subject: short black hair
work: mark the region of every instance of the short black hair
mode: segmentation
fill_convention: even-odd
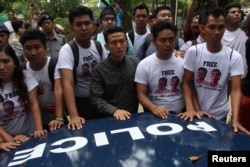
[[[104,32],[104,38],[106,43],[108,43],[108,37],[110,34],[114,34],[115,33],[120,32],[124,33],[126,39],[127,39],[126,35],[124,31],[121,27],[115,26],[113,26],[109,28]]]
[[[145,9],[147,11],[148,17],[149,15],[149,10],[147,6],[145,5],[147,4],[142,3],[144,4],[140,4],[136,6],[133,10],[133,16],[135,16],[136,10],[141,10]]]
[[[161,31],[166,29],[170,30],[174,32],[175,36],[177,35],[177,27],[175,25],[164,20],[162,21],[160,21],[155,24],[152,28],[152,32],[153,38],[157,38],[159,32],[161,32]]]
[[[24,45],[24,43],[28,40],[40,40],[41,42],[44,46],[45,47],[46,47],[46,43],[47,39],[45,34],[42,31],[34,29],[29,30],[23,31],[25,32],[21,35],[20,40],[19,40],[23,47]]]
[[[237,3],[233,3],[226,5],[224,9],[226,17],[230,9],[235,7],[240,9],[241,11],[241,4]]]
[[[156,18],[157,16],[158,15],[160,11],[165,10],[169,10],[171,13],[172,15],[171,8],[167,6],[159,6],[161,7],[157,7],[154,11],[153,14]]]
[[[219,18],[221,16],[223,16],[225,19],[225,16],[223,8],[212,8],[214,9],[209,9],[205,11],[200,15],[199,20],[199,24],[204,25],[207,23],[209,15],[210,16],[214,16],[212,17]]]
[[[87,15],[91,18],[92,22],[94,18],[93,13],[93,11],[89,8],[85,6],[81,5],[77,5],[77,6],[72,7],[69,13],[69,20],[71,25],[73,24],[74,18],[75,17],[85,15]]]
[[[21,28],[22,28],[24,24],[24,22],[20,20],[15,20],[11,22],[11,24],[14,30],[14,32],[18,32],[20,27]]]

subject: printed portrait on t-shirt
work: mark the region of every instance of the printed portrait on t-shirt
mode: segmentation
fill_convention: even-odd
[[[97,61],[96,60],[92,60],[91,65],[92,70],[93,69],[97,63]]]
[[[207,73],[207,69],[203,67],[200,67],[198,70],[197,76],[196,83],[202,85],[209,85],[209,82],[205,81],[205,80]]]
[[[37,96],[42,95],[45,93],[44,85],[44,81],[39,80],[38,82],[39,84],[38,85],[37,92]]]
[[[209,86],[215,88],[222,88],[222,85],[219,84],[220,76],[221,78],[221,73],[219,69],[213,69],[210,74],[210,81]]]
[[[160,78],[158,82],[158,86],[155,92],[153,93],[158,94],[164,94],[172,92],[171,91],[167,89],[167,78],[163,77],[161,78]]]
[[[171,91],[173,93],[177,93],[181,90],[179,89],[178,88],[178,87],[180,83],[180,78],[179,80],[178,76],[173,76],[170,81]]]
[[[82,66],[82,74],[83,78],[91,76],[90,75],[90,67],[88,63],[84,63]]]
[[[20,98],[19,96],[18,101],[20,108],[20,112],[24,113],[25,112],[29,111],[29,107],[28,100],[26,99]]]
[[[6,118],[11,118],[14,114],[14,108],[15,110],[14,102],[10,100],[8,100],[4,102],[3,105],[3,110],[4,112],[3,117]]]

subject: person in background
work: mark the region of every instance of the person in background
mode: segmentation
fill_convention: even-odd
[[[27,18],[31,25],[32,30],[33,29],[37,29],[39,28],[38,26],[39,16],[41,12],[40,8],[39,8],[38,4],[34,3],[32,3],[31,5],[30,3],[27,14]]]
[[[112,7],[116,14],[116,26],[121,27],[122,27],[122,23],[123,11],[120,7],[118,3],[117,3],[110,4],[110,7]]]
[[[21,63],[23,63],[25,61],[24,52],[23,54],[23,49],[22,45],[19,40],[20,38],[20,37],[25,30],[24,26],[24,22],[20,20],[14,20],[16,21],[12,21],[12,23],[11,23],[15,33],[11,43],[10,44],[13,48],[15,51],[16,55],[18,58],[20,62]]]
[[[138,102],[136,94],[136,89],[134,79],[136,68],[139,61],[136,57],[132,56],[126,56],[126,52],[128,45],[127,39],[125,34],[122,28],[116,26],[110,28],[105,31],[104,35],[106,43],[105,45],[106,49],[110,51],[109,57],[98,64],[96,66],[93,70],[91,76],[90,88],[91,92],[91,101],[94,106],[98,109],[98,111],[104,114],[114,116],[118,120],[125,120],[130,118],[132,113],[136,113],[138,109]]]
[[[144,4],[139,4],[141,5],[136,6],[133,11],[133,18],[132,18],[135,23],[135,28],[131,30],[127,33],[126,34],[128,38],[129,39],[130,39],[133,45],[135,56],[137,56],[138,57],[140,55],[139,50],[140,52],[140,48],[144,42],[147,35],[150,34],[150,30],[147,27],[147,25],[149,17],[149,11],[148,7]]]
[[[249,131],[250,131],[250,121],[249,123],[250,118],[250,114],[249,110],[250,106],[250,72],[248,69],[248,71],[245,78],[242,81],[242,90],[240,107],[239,120],[239,121],[242,125],[244,127]],[[245,22],[246,28],[246,34],[248,37],[248,38],[245,44],[246,50],[246,58],[247,66],[250,67],[250,30],[250,15],[248,15]]]
[[[53,17],[48,14],[42,14],[38,22],[38,26],[42,27],[42,29],[46,36],[46,45],[47,53],[46,55],[50,57],[58,57],[60,49],[64,45],[66,41],[65,40],[65,36],[60,34],[56,33],[55,28],[54,30],[55,24],[53,18]]]
[[[13,49],[9,44],[4,43],[0,45],[0,96],[3,97],[3,106],[0,110],[0,126],[9,134],[13,137],[20,134],[29,137],[30,135],[34,137],[40,137],[46,134],[48,132],[42,128],[41,114],[37,98],[37,87],[38,83],[27,71],[23,71],[20,65],[17,57]],[[26,105],[30,106],[24,108],[19,102],[21,98],[23,101],[27,101]],[[8,101],[9,106],[5,105]],[[14,106],[10,108],[10,104]]]
[[[100,14],[100,23],[102,28],[102,32],[98,33],[96,37],[94,37],[92,38],[100,42],[103,46],[104,47],[106,43],[104,37],[104,32],[109,28],[113,26],[116,26],[117,21],[116,20],[116,14],[113,9],[114,8],[109,7],[105,7]],[[131,55],[132,56],[134,55],[134,51],[132,43],[129,39],[128,42],[128,46],[127,55]],[[106,48],[105,50],[105,51],[108,56],[109,52]]]
[[[8,29],[4,24],[0,24],[0,43],[8,43],[9,41],[9,39],[10,33]]]

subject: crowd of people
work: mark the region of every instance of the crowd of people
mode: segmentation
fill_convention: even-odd
[[[118,120],[126,120],[138,112],[138,105],[141,104],[145,112],[149,112],[162,119],[167,119],[169,114],[173,114],[182,119],[189,121],[205,116],[226,123],[227,115],[232,112],[232,124],[234,132],[241,131],[250,136],[249,112],[250,104],[250,74],[247,69],[250,64],[249,51],[250,47],[248,37],[250,29],[250,15],[246,18],[244,31],[240,26],[242,15],[240,4],[230,4],[224,8],[214,8],[198,13],[193,13],[196,0],[192,0],[185,25],[185,38],[178,37],[177,27],[173,23],[173,16],[169,7],[165,6],[160,6],[150,13],[148,7],[143,3],[134,8],[132,18],[136,26],[130,31],[124,32],[121,25],[117,25],[117,12],[113,9],[118,7],[113,4],[104,8],[98,20],[91,9],[82,5],[73,6],[69,12],[69,22],[74,38],[66,42],[63,29],[55,24],[52,16],[48,12],[36,13],[27,12],[31,24],[25,28],[25,23],[9,14],[9,21],[0,25],[0,149],[6,151],[14,149],[31,137],[40,137],[65,125],[72,130],[82,129],[87,120],[111,116]],[[38,8],[37,4],[32,4],[29,9]],[[99,25],[103,28],[98,34],[96,30]],[[229,97],[231,97],[231,109],[229,105]]]

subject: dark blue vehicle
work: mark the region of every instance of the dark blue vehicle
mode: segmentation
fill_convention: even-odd
[[[158,118],[149,113],[133,114],[131,119],[126,121],[118,121],[111,117],[93,120],[88,121],[82,130],[68,130],[66,126],[56,131],[52,132],[41,138],[36,139],[32,138],[27,142],[23,144],[16,149],[8,153],[0,152],[0,167],[61,167],[65,166],[70,167],[165,167],[190,167],[204,167],[208,166],[208,151],[236,151],[241,150],[250,151],[250,137],[240,133],[234,133],[231,127],[213,119],[204,118],[190,122],[182,120],[175,115],[170,115],[168,119],[164,120]],[[190,156],[201,156],[201,157],[194,162],[190,160]]]

